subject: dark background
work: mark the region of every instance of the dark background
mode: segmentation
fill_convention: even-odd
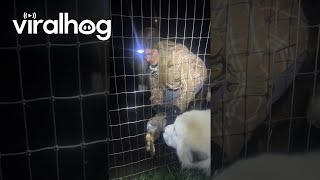
[[[151,26],[154,19],[161,16],[160,23],[160,35],[164,38],[171,38],[186,45],[194,53],[199,53],[199,57],[206,60],[210,54],[209,47],[205,47],[210,37],[209,32],[210,20],[201,21],[210,17],[210,9],[209,0],[177,0],[166,1],[134,0],[112,1],[110,9],[108,0],[80,1],[70,0],[71,1],[56,0],[40,1],[7,0],[1,1],[0,10],[0,141],[0,180],[23,179],[82,179],[106,179],[108,175],[108,152],[114,151],[105,142],[89,145],[84,148],[80,146],[69,148],[58,148],[58,152],[52,148],[28,154],[27,149],[33,150],[47,147],[77,145],[83,142],[90,142],[98,140],[105,140],[108,136],[108,125],[138,121],[151,116],[150,110],[140,109],[126,110],[108,114],[106,109],[116,110],[122,107],[130,107],[147,104],[149,93],[126,93],[119,95],[115,93],[132,92],[137,91],[138,80],[136,76],[130,76],[136,73],[134,61],[140,60],[134,50],[137,46],[135,31],[139,32],[143,27]],[[69,12],[69,19],[75,19],[78,13],[78,22],[84,19],[89,19],[96,23],[99,19],[107,19],[112,15],[112,39],[107,42],[100,42],[95,35],[46,35],[38,27],[39,35],[21,35],[17,36],[12,20],[17,18],[20,24],[24,12],[30,13],[37,12],[37,19],[58,19],[58,12]],[[320,23],[320,1],[302,0],[302,6],[311,26]],[[133,123],[129,126],[122,126],[122,135],[119,129],[114,129],[112,136],[127,137],[131,129],[131,134],[138,134],[144,131],[145,121],[141,123]],[[102,86],[96,87],[91,75],[95,73],[103,77],[98,83]],[[89,95],[96,92],[100,94],[82,98],[78,98],[79,94]],[[111,75],[109,88],[107,75]],[[109,100],[105,97],[110,89]],[[56,98],[35,99],[52,96]],[[313,32],[318,32],[318,28],[312,28]],[[206,2],[204,12],[202,4]],[[112,144],[120,148],[121,144]],[[138,142],[135,138],[130,142]],[[21,102],[23,100],[37,100]],[[297,141],[304,142],[303,138]],[[60,99],[56,97],[69,97]],[[140,114],[146,110],[146,114]],[[110,123],[106,120],[110,117]],[[13,155],[9,153],[21,153]]]
[[[107,120],[106,77],[108,42],[99,41],[94,34],[89,36],[81,35],[46,35],[42,30],[42,26],[38,26],[38,35],[26,35],[27,26],[23,34],[17,36],[12,20],[17,19],[20,24],[23,19],[23,13],[37,13],[37,20],[58,19],[58,12],[69,12],[69,19],[76,19],[78,23],[85,19],[90,19],[95,23],[101,19],[108,19],[109,11],[108,1],[102,0],[87,1],[81,0],[77,1],[49,0],[24,1],[20,0],[12,1],[8,0],[1,3],[0,64],[0,154],[0,180],[27,179],[41,180],[48,179],[108,179],[108,169]],[[104,78],[95,83],[91,76],[95,73]],[[81,146],[81,143],[88,143],[103,140],[102,142]],[[25,153],[28,149],[33,150],[41,149],[40,151]],[[80,98],[79,94],[90,96]],[[99,93],[96,95],[89,95],[93,93]],[[21,153],[12,155],[9,153]],[[75,144],[75,147],[68,147]],[[57,145],[56,149],[52,148]]]

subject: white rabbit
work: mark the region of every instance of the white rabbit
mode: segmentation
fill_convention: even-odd
[[[203,170],[207,175],[210,175],[211,148],[210,147],[210,118],[211,120],[210,110],[191,110],[193,111],[186,112],[177,117],[174,124],[166,126],[163,135],[163,137],[167,145],[175,149],[176,149],[178,157],[181,163],[182,168],[195,168]]]

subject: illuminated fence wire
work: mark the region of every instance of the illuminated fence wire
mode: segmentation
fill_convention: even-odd
[[[159,29],[159,33],[162,40],[168,40],[185,45],[193,53],[199,57],[206,63],[210,53],[210,29],[211,25],[210,20],[210,1],[206,0],[200,1],[190,0],[186,1],[178,0],[168,0],[162,1],[156,0],[150,1],[142,0],[138,1],[128,0],[123,0],[119,1],[111,0],[111,15],[113,31],[111,43],[111,49],[110,94],[109,115],[110,136],[109,163],[111,179],[131,179],[169,165],[177,163],[176,155],[171,149],[167,147],[162,139],[157,140],[155,159],[145,150],[146,123],[154,115],[149,101],[151,89],[141,89],[139,88],[142,83],[141,77],[149,77],[148,73],[137,71],[142,66],[144,59],[136,51],[140,46],[137,39],[141,38],[139,32],[143,31],[145,27],[154,27]],[[209,106],[208,102],[200,105],[201,109],[205,109]],[[203,101],[207,98],[201,94],[198,100]],[[204,87],[210,86],[210,80],[203,86]],[[143,61],[138,64],[137,61]]]

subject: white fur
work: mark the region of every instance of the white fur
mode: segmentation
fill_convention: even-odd
[[[174,124],[166,126],[163,135],[165,141],[168,146],[172,147],[177,150],[177,154],[183,168],[196,168],[202,170],[209,175],[210,173],[211,150],[210,141],[210,118],[211,120],[210,110],[191,110],[193,111],[186,112],[177,117]],[[205,154],[208,158],[204,160],[199,162],[193,163],[190,158],[190,150],[195,151],[199,151]]]
[[[257,157],[239,161],[235,163],[231,167],[224,170],[219,174],[211,179],[216,180],[316,180],[320,179],[320,152],[314,152],[312,153],[302,154],[298,155],[268,154],[261,155]]]

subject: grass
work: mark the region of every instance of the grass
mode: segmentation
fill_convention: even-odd
[[[161,168],[156,170],[149,174],[143,175],[136,179],[138,180],[203,180],[205,179],[205,175],[201,172],[197,170],[181,169],[178,167],[170,167],[166,168]]]

